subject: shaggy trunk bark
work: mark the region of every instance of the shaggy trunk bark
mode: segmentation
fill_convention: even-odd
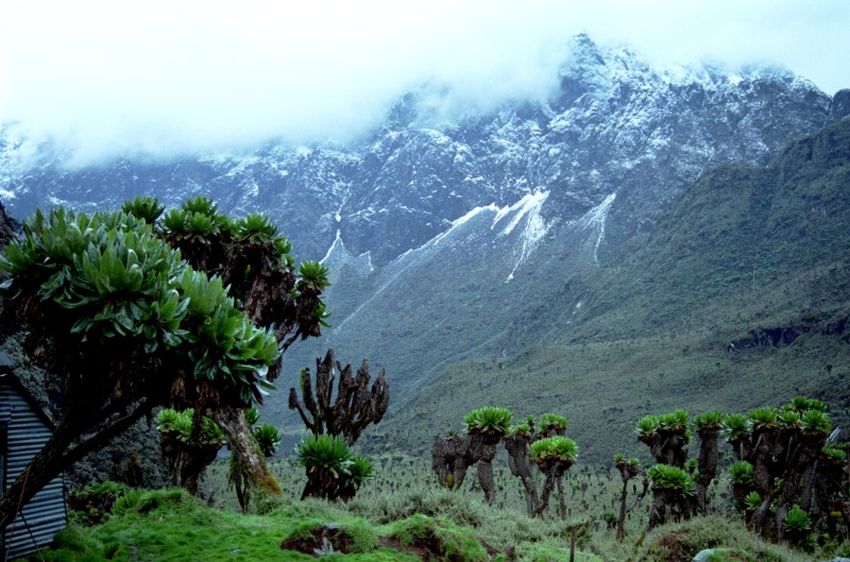
[[[558,494],[559,506],[559,516],[562,520],[566,519],[566,514],[565,497],[563,487],[563,482],[561,478],[558,478],[556,482]]]
[[[327,469],[321,468],[315,468],[307,471],[307,481],[301,495],[301,500],[311,497],[317,497],[332,500],[336,499],[337,493],[335,476]]]
[[[669,511],[671,507],[672,493],[670,490],[657,486],[653,486],[653,502],[650,509],[648,529],[652,529],[667,522],[670,518]]]
[[[796,502],[804,510],[810,513],[812,504],[812,490],[819,454],[825,442],[826,435],[802,433],[796,441],[796,444],[786,457],[785,475],[773,518],[765,517],[760,521],[761,525],[758,529],[765,535],[779,538],[783,533],[783,526],[785,515]]]
[[[547,472],[539,503],[534,510],[534,515],[539,516],[548,508],[550,496],[555,486],[555,482],[556,478],[553,471]]]
[[[618,516],[616,532],[616,540],[621,543],[624,539],[625,535],[624,526],[626,517],[626,513],[628,489],[628,481],[624,480],[621,494],[619,514]]]
[[[531,466],[528,456],[528,451],[529,437],[522,434],[504,438],[504,444],[509,456],[509,467],[512,474],[520,478],[525,491],[528,515],[532,516],[538,501],[536,488],[531,471]]]
[[[770,428],[761,431],[758,435],[754,435],[755,444],[752,450],[753,459],[751,463],[753,466],[753,482],[756,490],[764,497],[768,495],[771,491],[773,478],[770,472],[770,466],[776,444],[777,430]]]
[[[695,480],[697,507],[698,513],[702,514],[706,514],[706,496],[707,490],[716,475],[718,458],[719,454],[718,445],[719,429],[712,428],[710,429],[703,429],[698,432],[701,440],[698,461],[698,475]]]
[[[213,410],[213,414],[216,421],[226,435],[231,452],[248,477],[261,488],[275,495],[280,495],[282,491],[280,485],[267,466],[261,454],[257,449],[249,427],[245,419],[243,410],[227,406]]]
[[[540,470],[546,475],[546,477],[540,499],[540,503],[536,507],[534,511],[534,515],[541,515],[548,507],[551,494],[553,490],[559,482],[570,465],[563,462],[555,461],[549,461],[539,465]]]
[[[198,488],[200,479],[206,469],[216,458],[221,447],[217,445],[210,446],[185,444],[184,449],[180,455],[182,457],[179,463],[179,480],[178,485],[183,487],[194,496],[198,496]]]
[[[432,467],[441,484],[451,489],[458,489],[462,484],[471,461],[469,459],[469,436],[462,437],[456,436],[443,437],[437,436],[432,447]]]
[[[478,462],[477,467],[478,478],[485,495],[485,500],[488,505],[491,505],[495,499],[495,489],[492,464],[490,461],[482,460]]]

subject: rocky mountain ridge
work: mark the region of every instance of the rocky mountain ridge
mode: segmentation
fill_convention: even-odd
[[[270,143],[247,156],[208,155],[169,162],[120,161],[78,169],[64,169],[46,146],[34,149],[8,126],[0,144],[0,195],[14,215],[22,217],[38,207],[64,203],[87,210],[116,205],[135,194],[152,194],[173,205],[193,195],[213,196],[224,210],[237,214],[258,210],[270,214],[294,242],[297,257],[321,259],[332,266],[334,286],[328,294],[333,327],[324,338],[287,357],[293,371],[330,344],[348,361],[367,356],[386,368],[405,397],[445,364],[489,345],[502,330],[572,277],[594,268],[618,263],[644,242],[665,212],[704,171],[727,163],[762,164],[789,141],[812,132],[848,112],[850,104],[842,92],[832,100],[811,83],[784,70],[750,67],[733,73],[708,65],[674,72],[655,69],[630,50],[602,48],[584,34],[572,39],[570,59],[560,68],[556,92],[541,92],[540,100],[514,100],[486,113],[468,113],[450,120],[429,111],[427,90],[408,93],[390,110],[385,124],[357,145],[293,147]]]

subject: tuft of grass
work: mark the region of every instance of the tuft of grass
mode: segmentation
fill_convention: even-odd
[[[686,522],[660,526],[647,535],[642,546],[633,559],[643,562],[667,562],[671,560],[690,560],[699,552],[705,549],[721,548],[736,551],[738,558],[730,556],[724,560],[756,560],[760,562],[804,562],[812,558],[794,552],[782,546],[768,543],[756,535],[749,532],[742,522],[719,516],[695,517]]]

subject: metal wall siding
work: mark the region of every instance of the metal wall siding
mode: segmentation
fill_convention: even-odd
[[[66,519],[64,481],[61,475],[52,481],[25,505],[17,519],[7,527],[4,534],[7,559],[12,559],[30,554],[50,544],[58,531],[65,527]],[[10,384],[0,384],[0,423],[6,422],[7,428],[6,488],[12,484],[33,457],[51,437],[51,431],[32,409],[29,403]]]

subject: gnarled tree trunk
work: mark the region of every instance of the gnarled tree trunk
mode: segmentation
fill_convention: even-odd
[[[535,507],[538,503],[537,491],[531,470],[531,465],[528,455],[528,449],[530,441],[530,436],[520,434],[516,434],[503,439],[508,454],[509,468],[512,474],[520,478],[525,491],[528,515],[533,516]]]
[[[277,495],[282,493],[280,485],[266,464],[262,455],[255,445],[255,441],[244,415],[244,410],[227,406],[215,408],[212,412],[214,418],[226,436],[231,452],[235,456],[243,471],[260,487],[270,493]]]

